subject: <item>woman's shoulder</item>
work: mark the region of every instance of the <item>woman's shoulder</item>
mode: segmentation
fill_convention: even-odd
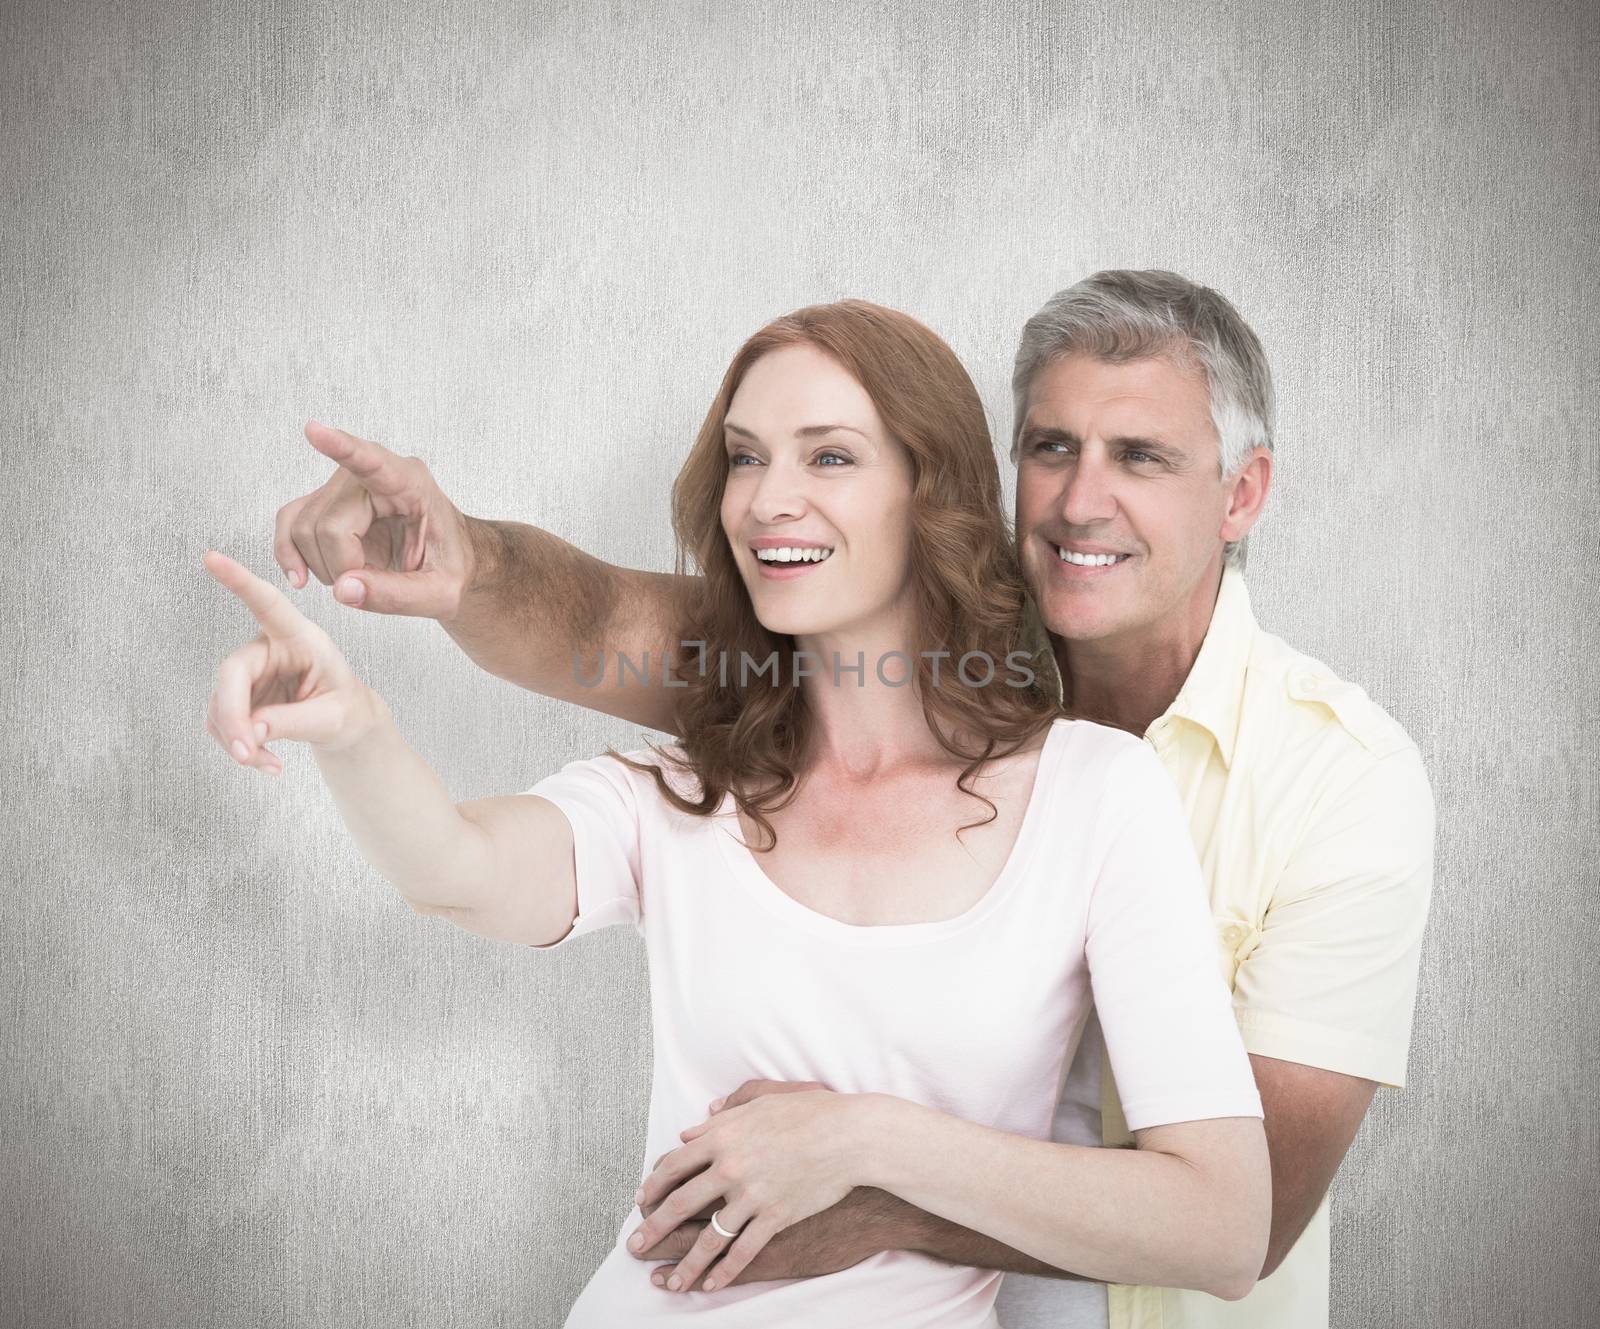
[[[609,752],[597,760],[605,761],[622,772],[643,792],[660,799],[660,788],[656,778],[657,770],[670,789],[679,796],[691,801],[700,801],[703,787],[682,744],[674,742],[648,746],[621,753]]]
[[[1057,795],[1071,797],[1078,806],[1117,804],[1148,795],[1152,788],[1159,789],[1171,786],[1170,778],[1152,746],[1142,738],[1122,729],[1089,720],[1065,717],[1053,721],[1049,735],[1057,756],[1051,774]]]
[[[1072,751],[1076,760],[1112,763],[1130,752],[1140,751],[1154,758],[1153,751],[1144,739],[1126,730],[1086,719],[1064,716],[1053,720],[1050,731],[1051,738]]]

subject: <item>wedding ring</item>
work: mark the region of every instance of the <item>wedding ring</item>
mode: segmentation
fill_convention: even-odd
[[[718,1210],[711,1215],[710,1222],[713,1229],[721,1236],[726,1239],[731,1240],[738,1236],[737,1232],[731,1232],[724,1229],[718,1220],[720,1213],[725,1210]]]

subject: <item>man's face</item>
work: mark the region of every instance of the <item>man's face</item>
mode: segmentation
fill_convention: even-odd
[[[1218,442],[1202,373],[1156,357],[1114,365],[1077,353],[1048,364],[1033,380],[1018,444],[1017,533],[1025,577],[1048,629],[1071,642],[1135,639],[1148,628],[1189,611],[1219,576],[1224,542],[1244,534],[1228,519],[1233,485],[1220,479]],[[1083,565],[1066,560],[1112,553],[1114,562],[1096,556]]]

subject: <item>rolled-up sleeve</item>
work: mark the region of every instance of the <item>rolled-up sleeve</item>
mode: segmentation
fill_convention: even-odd
[[[1399,1087],[1404,1084],[1422,941],[1432,889],[1436,809],[1417,748],[1408,747],[1376,759],[1316,809],[1275,890],[1256,945],[1243,960],[1235,977],[1234,1010],[1249,1052],[1316,1067]]]
[[[1085,945],[1093,996],[1126,1122],[1131,1130],[1189,1120],[1263,1115],[1254,1077],[1231,1010],[1227,986],[1216,966],[1214,934],[1202,875],[1177,792],[1158,759],[1142,742],[1117,759],[1107,772],[1106,805],[1110,833],[1089,903]]]
[[[593,759],[572,761],[525,792],[548,800],[562,812],[571,826],[578,910],[571,930],[556,942],[535,948],[552,949],[583,933],[624,923],[639,927],[642,917],[641,888],[641,830],[637,791],[628,769],[609,755]]]

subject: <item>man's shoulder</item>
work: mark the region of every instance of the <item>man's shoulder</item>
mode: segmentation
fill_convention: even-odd
[[[1381,760],[1407,750],[1415,750],[1416,744],[1403,726],[1358,683],[1341,677],[1322,661],[1299,650],[1273,634],[1258,630],[1250,659],[1250,698],[1276,712],[1282,739],[1295,743],[1316,740],[1345,747],[1372,760]]]

